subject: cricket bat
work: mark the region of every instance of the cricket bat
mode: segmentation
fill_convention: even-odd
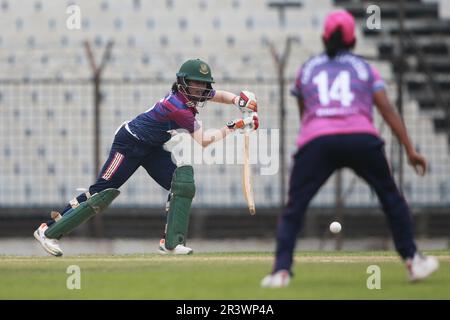
[[[243,158],[244,156],[243,177],[243,189],[244,195],[246,199],[249,211],[251,215],[256,215],[255,204],[253,194],[252,179],[249,160],[249,134],[246,130],[244,133],[244,153]]]

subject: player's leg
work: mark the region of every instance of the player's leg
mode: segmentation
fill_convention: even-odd
[[[77,227],[91,218],[95,215],[99,214],[105,210],[120,193],[116,188],[108,188],[97,193],[81,204],[65,213],[61,218],[50,226],[44,233],[47,238],[54,239],[59,239],[65,235],[68,234]]]
[[[68,205],[64,208],[62,215],[52,211],[52,220],[42,224],[34,233],[35,238],[39,241],[46,251],[53,255],[59,256],[63,254],[59,247],[57,239],[70,232],[79,225],[93,216],[106,208],[118,194],[117,189],[136,171],[140,164],[140,158],[134,154],[134,141],[123,132],[119,131],[115,138],[110,154],[101,171],[95,184],[90,187],[88,192],[83,193],[70,201]]]
[[[135,159],[127,160],[123,151],[123,150],[112,149],[109,156],[100,172],[99,176],[94,184],[90,186],[88,191],[80,194],[69,201],[61,211],[61,213],[54,211],[52,213],[51,220],[47,221],[47,225],[49,227],[62,217],[67,213],[79,207],[83,203],[89,199],[95,194],[110,188],[117,189],[132,175],[139,165],[139,164]]]
[[[291,268],[293,261],[293,255],[296,243],[298,232],[302,229],[306,210],[312,198],[337,167],[332,154],[329,151],[329,137],[321,137],[309,143],[297,152],[294,157],[294,162],[290,177],[289,188],[289,196],[287,204],[282,213],[278,221],[276,238],[276,260],[272,271],[272,275],[266,277],[261,284],[265,287],[287,285],[290,277],[286,277],[286,271],[291,273]]]
[[[156,148],[147,158],[143,166],[154,180],[165,189],[170,191],[166,205],[167,222],[163,236],[160,242],[158,252],[164,254],[189,254],[194,253],[192,249],[185,246],[189,223],[189,217],[191,204],[195,193],[195,184],[193,174],[193,168],[190,166],[181,166],[177,168],[171,159],[171,154],[162,148]]]
[[[119,189],[129,178],[136,171],[140,164],[140,159],[132,156],[133,155],[128,155],[122,150],[112,149],[109,156],[100,173],[96,182],[89,187],[89,191],[78,196],[70,201],[63,211],[62,218],[68,213],[79,208],[85,201],[90,200],[92,196],[108,189]]]
[[[395,247],[400,256],[406,261],[411,280],[418,280],[427,276],[438,268],[437,260],[432,257],[422,257],[418,251],[414,240],[413,225],[410,209],[404,197],[399,191],[393,178],[384,152],[384,144],[379,138],[369,135],[361,135],[361,137],[352,139],[348,146],[354,149],[358,149],[358,154],[362,156],[358,159],[354,158],[350,159],[354,171],[370,184],[375,191],[381,203],[392,233]]]
[[[90,186],[88,192],[85,192],[72,199],[61,211],[61,215],[63,215],[70,210],[76,208],[82,203],[89,199],[93,195],[107,189],[112,188],[117,189],[122,186],[137,169],[140,166],[142,158],[139,148],[139,142],[122,127],[118,130],[111,148],[108,159],[105,162],[94,184]],[[47,225],[49,226],[55,222],[53,218],[53,220],[48,221]]]
[[[173,162],[171,158],[171,153],[161,148],[154,148],[152,153],[147,157],[142,165],[147,172],[160,186],[169,191],[165,207],[166,222],[168,218],[168,214],[170,210],[170,204],[172,197],[170,190],[173,175],[177,167]],[[160,247],[164,247],[166,236],[167,226],[167,222],[160,242]]]
[[[393,235],[395,246],[401,257],[405,259],[413,256],[417,249],[414,241],[413,230],[411,215],[409,208],[404,198],[400,193],[393,178],[386,158],[384,152],[384,143],[379,138],[369,135],[360,135],[359,137],[355,136],[352,137],[352,147],[359,156],[354,156],[349,158],[352,169],[368,183],[375,191],[381,203],[388,220]]]

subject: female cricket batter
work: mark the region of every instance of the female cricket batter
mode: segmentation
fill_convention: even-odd
[[[294,163],[290,178],[289,197],[287,204],[278,221],[276,255],[272,273],[265,277],[260,284],[264,287],[279,287],[288,286],[292,274],[293,256],[297,235],[303,224],[305,212],[312,198],[335,170],[345,167],[351,168],[374,189],[381,203],[388,220],[397,252],[406,263],[411,281],[425,278],[438,268],[437,258],[422,256],[418,251],[414,242],[410,210],[404,198],[400,193],[393,179],[384,151],[384,144],[373,124],[372,107],[373,102],[383,117],[405,148],[409,162],[420,175],[426,174],[426,160],[413,147],[403,123],[388,100],[383,82],[378,72],[363,59],[350,52],[356,42],[354,30],[355,24],[353,16],[346,11],[340,10],[331,13],[326,18],[322,37],[326,52],[313,57],[300,68],[292,94],[297,97],[301,121],[301,129],[297,142],[298,150],[294,157]]]
[[[160,242],[158,252],[164,254],[191,254],[193,250],[185,246],[185,237],[187,233],[190,205],[195,192],[192,166],[176,166],[171,159],[171,153],[165,150],[164,144],[171,139],[170,131],[178,129],[187,130],[195,140],[204,147],[223,138],[236,129],[246,127],[256,130],[259,124],[257,114],[257,105],[255,99],[251,99],[243,92],[238,96],[229,92],[212,89],[213,80],[209,65],[199,59],[187,61],[181,66],[171,92],[159,101],[151,108],[134,119],[123,124],[116,133],[109,156],[101,171],[95,184],[91,185],[88,191],[71,200],[61,213],[52,212],[52,220],[42,224],[33,234],[47,252],[55,256],[61,256],[63,253],[58,244],[58,239],[98,212],[87,204],[100,194],[105,194],[109,199],[108,205],[118,193],[117,189],[125,183],[140,166],[144,167],[152,178],[161,186],[170,192],[168,202],[168,215],[165,233]],[[212,135],[204,135],[200,124],[196,121],[197,107],[203,106],[209,100],[214,102],[237,105],[242,112],[253,112],[249,117],[232,121]],[[115,191],[115,196],[110,197],[107,189]]]

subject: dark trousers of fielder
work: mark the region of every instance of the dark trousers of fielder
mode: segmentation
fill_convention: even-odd
[[[367,134],[351,134],[347,135],[337,135],[323,136],[315,139],[304,146],[295,154],[293,167],[290,178],[289,197],[287,205],[279,218],[277,229],[277,236],[276,259],[273,271],[283,270],[291,270],[297,235],[303,226],[305,213],[312,198],[335,170],[345,167],[351,168],[374,189],[381,203],[393,236],[395,248],[403,259],[412,257],[416,251],[413,233],[412,221],[409,208],[404,198],[400,193],[392,176],[384,151],[384,143],[380,138]]]
[[[140,166],[144,167],[150,176],[160,185],[167,190],[170,190],[172,178],[176,166],[171,159],[171,153],[165,150],[161,146],[155,147],[150,147],[130,134],[124,127],[121,127],[115,136],[109,156],[102,169],[95,183],[89,187],[90,196],[94,194],[109,188],[119,189],[134,173]],[[61,214],[63,214],[72,208],[73,202],[81,203],[87,200],[87,193],[82,193],[73,200],[62,210]],[[54,219],[47,222],[49,226],[54,223]]]

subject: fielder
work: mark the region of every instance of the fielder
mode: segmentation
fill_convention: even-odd
[[[426,159],[415,150],[408,136],[406,128],[388,99],[383,81],[378,72],[362,58],[351,53],[356,41],[354,29],[355,23],[353,16],[346,11],[341,10],[329,14],[326,18],[322,37],[325,48],[325,52],[310,59],[300,68],[292,94],[297,98],[301,121],[301,128],[297,142],[298,150],[294,157],[294,163],[290,179],[288,202],[278,222],[276,256],[272,272],[262,280],[262,287],[279,287],[288,286],[292,274],[293,256],[297,235],[304,223],[305,213],[311,200],[334,171],[348,166],[374,189],[381,203],[391,229],[396,250],[406,265],[409,277],[413,281],[425,278],[438,268],[437,258],[420,255],[415,243],[410,210],[406,201],[397,188],[384,153],[384,144],[373,124],[372,105],[375,104],[380,113],[404,146],[409,162],[420,175],[426,174]]]
[[[166,206],[167,220],[164,233],[159,245],[158,252],[162,254],[192,254],[193,250],[186,245],[190,208],[195,192],[194,173],[191,165],[176,166],[171,158],[171,153],[164,147],[172,137],[170,132],[179,129],[187,130],[196,142],[205,147],[214,142],[224,138],[236,129],[257,129],[259,125],[256,100],[254,94],[244,91],[238,96],[230,92],[212,89],[214,81],[208,64],[199,59],[185,61],[176,75],[177,79],[170,93],[160,100],[151,108],[130,121],[124,123],[116,132],[109,156],[99,174],[96,182],[90,186],[88,191],[71,200],[60,213],[55,211],[51,212],[51,220],[41,224],[33,234],[36,239],[49,254],[62,257],[63,252],[59,245],[59,239],[93,216],[105,210],[120,193],[118,189],[127,181],[140,166],[144,167],[148,173],[160,186],[169,191],[168,201]],[[243,112],[251,116],[231,121],[211,135],[204,134],[200,125],[196,120],[197,108],[205,105],[207,101],[236,105]]]

